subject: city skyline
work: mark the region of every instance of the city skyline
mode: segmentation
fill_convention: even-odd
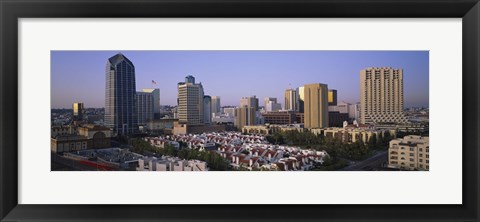
[[[336,89],[338,93],[338,102],[345,101],[351,103],[359,102],[360,98],[359,80],[361,70],[370,67],[390,67],[403,70],[404,74],[405,107],[420,106],[428,107],[428,74],[428,51],[52,51],[51,56],[51,108],[71,108],[73,102],[83,102],[86,108],[93,107],[104,107],[105,100],[105,60],[120,52],[129,58],[135,66],[136,78],[136,90],[140,92],[144,88],[159,88],[161,105],[177,105],[177,83],[182,82],[187,75],[193,75],[197,82],[201,82],[205,90],[205,95],[220,96],[222,106],[232,105],[238,107],[241,98],[254,95],[261,100],[267,97],[277,98],[284,108],[283,100],[285,90],[290,87],[294,89],[309,83],[322,83],[327,84],[329,89]],[[158,84],[152,86],[152,79]],[[66,84],[71,82],[75,84]]]

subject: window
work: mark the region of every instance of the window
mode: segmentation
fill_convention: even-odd
[[[411,146],[410,151],[414,151],[414,148],[412,147]]]
[[[429,160],[425,160],[427,161],[425,162],[429,164]]]
[[[412,158],[408,159],[411,161],[409,162],[414,162],[414,159]]]
[[[423,162],[423,159],[419,159],[419,162]]]
[[[414,156],[414,153],[410,153],[410,156]]]

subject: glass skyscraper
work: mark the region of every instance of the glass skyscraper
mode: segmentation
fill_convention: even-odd
[[[105,105],[105,122],[108,127],[112,128],[114,134],[123,135],[127,135],[135,133],[139,127],[137,126],[136,101],[135,103],[136,95],[135,68],[132,62],[122,54],[120,53],[108,59],[106,66],[106,82]]]

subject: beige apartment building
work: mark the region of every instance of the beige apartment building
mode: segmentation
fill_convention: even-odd
[[[388,158],[389,162],[388,167],[393,168],[409,170],[429,170],[429,137],[425,137],[413,135],[409,135],[404,137],[403,139],[399,138],[390,141]]]
[[[323,128],[328,127],[329,118],[328,117],[328,85],[324,84],[317,83],[315,84],[308,84],[304,86],[304,126],[309,129],[316,128]]]
[[[202,85],[188,82],[178,85],[178,109],[177,107],[178,114],[178,118],[180,122],[189,124],[190,125],[196,125],[203,124],[204,116],[204,110],[203,106],[204,102],[204,94]]]
[[[284,98],[285,106],[285,110],[290,110],[294,111],[298,110],[297,107],[297,91],[293,89],[286,89],[285,94],[285,100]]]
[[[360,121],[362,124],[383,123],[406,123],[407,120],[403,113],[404,106],[403,83],[403,69],[394,69],[390,67],[375,67],[373,68],[368,68],[360,71]]]

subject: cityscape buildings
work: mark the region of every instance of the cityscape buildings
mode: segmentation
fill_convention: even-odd
[[[429,170],[429,137],[425,137],[413,135],[409,135],[404,137],[391,140],[389,146],[388,153],[388,166],[392,168],[404,169],[413,170]]]
[[[211,105],[212,101],[212,97],[208,95],[205,95],[203,99],[203,106],[204,110],[203,112],[204,118],[203,122],[206,124],[210,124],[212,119],[212,113],[211,109],[212,107]]]
[[[151,93],[153,97],[153,111],[154,119],[160,119],[160,89],[156,88],[146,88],[148,89],[143,89],[142,91],[147,93]]]
[[[147,121],[153,120],[154,118],[154,106],[155,102],[154,98],[154,94],[149,92],[137,92],[136,95],[136,102],[137,114],[138,126],[142,126],[146,125]]]
[[[330,89],[328,92],[328,105],[331,106],[336,106],[337,104],[337,90],[333,89]]]
[[[287,110],[298,111],[297,106],[297,91],[293,89],[290,88],[285,90],[285,104],[284,102],[285,110]]]
[[[137,112],[135,105],[136,93],[135,68],[132,62],[127,58],[123,54],[119,53],[107,60],[106,69],[105,109],[105,125],[113,129],[113,134],[124,135],[128,135],[137,132],[138,127]]]
[[[304,86],[301,86],[296,89],[297,93],[297,104],[298,110],[300,113],[304,113]]]
[[[242,99],[240,101],[240,107],[247,106],[245,107],[253,108],[256,112],[259,108],[259,102],[257,97],[256,96],[252,96],[250,97],[242,97]]]
[[[221,113],[221,103],[220,96],[211,96],[211,110],[212,114],[217,114]]]
[[[312,128],[323,128],[328,127],[328,87],[326,84],[316,83],[314,84],[308,84],[304,86],[304,120],[305,128],[311,129]]]
[[[185,83],[178,83],[178,106],[177,111],[179,120],[190,125],[198,125],[204,123],[204,110],[203,106],[204,102],[204,94],[203,87],[201,83],[195,83],[195,78],[190,75],[185,78]]]
[[[148,144],[137,151],[136,139],[159,142],[153,136],[161,136],[164,146],[152,145],[156,148],[167,149],[166,144],[175,145],[175,156],[183,149],[187,149],[216,154],[228,161],[232,170],[311,170],[322,166],[325,153],[312,150],[306,151],[306,147],[337,149],[332,155],[346,161],[345,165],[351,165],[353,161],[363,161],[373,154],[382,156],[383,166],[393,170],[429,170],[428,120],[429,116],[428,107],[414,107],[404,110],[403,91],[403,70],[389,67],[379,67],[367,68],[360,71],[360,92],[360,103],[338,102],[337,89],[329,89],[327,84],[319,83],[308,84],[284,90],[284,110],[275,97],[264,97],[264,107],[260,111],[259,100],[256,95],[241,98],[239,106],[221,106],[220,95],[214,96],[205,95],[202,83],[197,83],[194,76],[188,74],[182,82],[177,83],[177,104],[160,106],[160,88],[145,88],[137,92],[135,66],[124,54],[119,53],[107,59],[105,82],[105,108],[85,109],[84,104],[79,102],[72,103],[72,109],[52,110],[51,147],[52,154],[71,160],[82,161],[92,161],[97,158],[105,169],[152,171],[202,171],[209,170],[208,162],[195,159],[184,159],[174,156],[157,155],[158,150],[150,150]],[[128,146],[130,150],[116,149],[113,145],[124,148]],[[286,145],[296,144],[303,148],[293,148]],[[260,95],[276,95],[271,93],[267,91]],[[281,94],[283,89],[277,89],[277,93]]]
[[[390,67],[372,67],[360,71],[360,122],[363,124],[368,123],[372,124],[379,123],[406,123],[407,121],[403,113],[404,106],[403,81],[403,69],[394,69]]]
[[[76,121],[81,121],[85,118],[83,116],[84,110],[84,104],[82,103],[73,103],[73,120]]]

